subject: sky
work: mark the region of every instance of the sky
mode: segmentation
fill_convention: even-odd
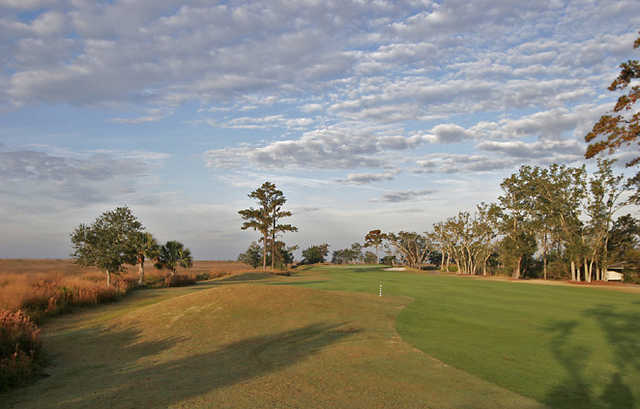
[[[497,198],[500,181],[523,165],[584,164],[584,136],[602,114],[611,109],[617,95],[606,90],[622,61],[638,57],[632,46],[640,26],[640,3],[636,0],[607,1],[431,0],[388,1],[340,0],[180,2],[164,0],[0,0],[0,227],[0,257],[68,257],[71,251],[69,235],[79,223],[90,223],[102,212],[125,204],[160,241],[179,240],[192,250],[195,259],[235,259],[259,234],[242,230],[238,210],[254,205],[247,194],[269,179],[283,191],[299,232],[284,235],[285,242],[303,247],[328,242],[332,251],[361,240],[370,229],[427,231],[433,223]]]

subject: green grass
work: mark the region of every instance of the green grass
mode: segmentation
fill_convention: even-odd
[[[377,293],[379,280],[383,281],[384,296],[408,296],[414,299],[398,316],[396,326],[403,339],[423,351],[446,363],[555,408],[640,408],[640,295],[602,289],[538,285],[521,283],[490,281],[444,275],[382,271],[379,267],[317,267],[306,274],[315,274],[312,282],[306,285],[319,289]]]
[[[541,408],[536,402],[433,359],[402,341],[395,329],[396,317],[411,300],[406,297],[380,297],[370,294],[309,289],[299,285],[263,285],[286,284],[325,285],[339,277],[311,271],[296,277],[268,277],[255,274],[183,288],[137,291],[119,303],[101,306],[51,320],[44,328],[44,341],[54,364],[46,369],[50,375],[30,386],[0,395],[0,407],[19,409],[136,408],[461,408],[511,409]]]

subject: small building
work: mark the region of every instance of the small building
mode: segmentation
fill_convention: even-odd
[[[605,281],[624,281],[624,275],[622,271],[624,270],[624,263],[615,263],[610,265],[609,265],[605,274]]]

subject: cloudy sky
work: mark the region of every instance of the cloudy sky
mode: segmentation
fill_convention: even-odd
[[[298,1],[192,1],[187,4],[166,0],[0,0],[0,249],[0,257],[66,257],[70,251],[68,235],[77,224],[91,221],[103,211],[126,203],[159,240],[181,239],[199,259],[232,259],[258,236],[241,230],[237,211],[252,204],[246,195],[268,178],[284,191],[300,232],[285,236],[290,244],[330,243],[334,250],[361,239],[370,228],[425,230],[434,222],[497,196],[501,179],[522,164],[582,163],[585,134],[616,97],[606,90],[622,61],[638,56],[631,47],[640,27],[640,3],[636,0],[522,1],[518,0]]]

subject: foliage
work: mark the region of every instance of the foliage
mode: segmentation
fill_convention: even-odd
[[[477,274],[482,267],[482,274],[487,275],[487,263],[495,248],[494,240],[498,234],[497,230],[499,210],[497,206],[480,203],[474,216],[467,212],[459,212],[456,216],[449,218],[445,221],[434,225],[434,231],[426,235],[431,238],[434,247],[439,247],[441,270],[449,272],[449,262],[453,259],[457,266],[456,270],[464,274]]]
[[[133,264],[137,263],[134,246],[137,236],[143,229],[142,225],[136,218],[128,207],[120,207],[110,211],[106,211],[94,221],[91,225],[81,224],[71,233],[71,240],[73,247],[72,255],[78,264],[85,266],[94,266],[106,272],[107,286],[111,286],[111,275],[122,272],[124,263]]]
[[[332,261],[331,262],[335,264],[351,264],[361,262],[363,258],[362,251],[362,246],[358,243],[354,243],[348,248],[333,251]]]
[[[325,243],[326,244],[315,245],[311,246],[306,249],[302,251],[302,258],[303,256],[302,264],[312,264],[325,262],[325,258],[328,254],[329,245]]]
[[[158,252],[155,267],[159,269],[166,268],[170,270],[170,278],[174,277],[178,267],[188,268],[192,267],[193,262],[190,250],[181,243],[177,241],[168,241],[165,245],[161,246]]]
[[[378,255],[378,250],[384,241],[385,237],[380,229],[375,229],[370,231],[365,235],[364,242],[364,247],[375,247],[375,252],[377,258]]]
[[[189,275],[181,274],[175,274],[164,277],[164,287],[177,287],[195,285],[197,282],[197,278],[193,276]]]
[[[370,251],[366,251],[363,257],[363,262],[366,264],[378,264],[378,258],[376,254]]]
[[[275,251],[271,250],[273,251],[268,254],[267,260],[268,264],[270,264],[275,268],[286,269],[287,265],[294,263],[294,252],[298,249],[297,245],[287,247],[285,242],[276,240],[275,243]]]
[[[385,255],[381,260],[381,264],[390,266],[396,263],[396,257],[393,255]]]
[[[135,254],[139,268],[139,276],[138,285],[144,285],[144,264],[146,259],[154,259],[158,256],[160,248],[156,240],[150,232],[138,232],[134,237],[132,248]]]
[[[436,265],[440,265],[443,261],[443,254],[440,250],[434,249],[430,254],[428,258],[428,262],[431,264]]]
[[[247,250],[239,255],[237,260],[244,263],[256,268],[262,263],[262,255],[263,251],[261,246],[257,242],[253,241],[250,245]]]
[[[13,312],[6,310],[0,310],[0,391],[24,384],[37,375],[44,360],[40,338],[40,331],[25,313],[19,310]]]
[[[290,211],[284,210],[283,206],[286,202],[286,198],[282,191],[278,190],[274,184],[266,180],[259,188],[249,194],[249,197],[257,201],[260,207],[255,208],[251,207],[238,212],[244,221],[241,229],[244,230],[251,228],[262,234],[261,240],[263,244],[263,269],[266,269],[267,259],[267,248],[270,248],[272,256],[272,268],[275,267],[275,258],[277,243],[277,235],[280,233],[297,231],[297,227],[290,224],[282,224],[278,223],[279,219],[293,215]]]
[[[620,72],[618,76],[608,87],[609,91],[615,92],[626,91],[623,95],[619,96],[616,104],[611,113],[602,116],[585,137],[585,141],[590,143],[585,154],[586,159],[592,158],[607,149],[610,154],[623,147],[634,146],[640,147],[640,113],[636,104],[640,97],[640,86],[636,84],[640,77],[640,62],[636,60],[629,60],[620,65]],[[635,203],[640,204],[640,171],[630,182],[630,186],[634,186],[637,192],[631,197]],[[625,164],[629,167],[640,164],[640,156],[636,156]],[[634,49],[640,48],[640,37],[638,37],[633,44]]]
[[[418,267],[427,260],[430,252],[433,248],[428,236],[413,232],[401,231],[397,233],[386,233],[384,236],[385,240],[397,251],[407,265],[411,267]]]

